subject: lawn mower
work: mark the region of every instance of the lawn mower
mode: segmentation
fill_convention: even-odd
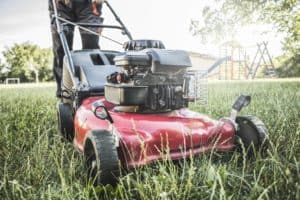
[[[134,40],[126,27],[108,2],[103,2],[112,13],[119,25],[89,24],[74,23],[58,16],[55,5],[54,19],[65,51],[62,88],[63,93],[57,107],[58,124],[59,130],[62,136],[73,143],[78,150],[83,153],[89,176],[98,184],[117,184],[121,169],[132,169],[165,159],[178,160],[210,151],[225,152],[234,150],[240,143],[246,149],[259,150],[263,145],[267,137],[267,129],[261,120],[253,116],[238,116],[238,112],[251,102],[250,96],[241,95],[233,105],[231,115],[218,120],[211,119],[201,114],[188,109],[189,102],[198,98],[195,89],[195,73],[191,73],[191,62],[187,52],[179,50],[167,50],[161,41],[151,40]],[[125,43],[123,52],[108,50],[83,50],[71,51],[62,28],[66,25],[76,26],[93,34],[100,35],[87,28],[94,26],[110,29],[119,29],[130,40]]]

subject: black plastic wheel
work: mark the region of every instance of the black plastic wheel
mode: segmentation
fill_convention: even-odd
[[[71,142],[73,141],[74,135],[74,122],[72,108],[70,104],[59,102],[57,106],[57,113],[58,125],[58,129],[62,137],[67,140]]]
[[[236,134],[242,143],[238,142],[237,141],[237,146],[241,149],[242,144],[246,150],[250,152],[248,153],[253,153],[253,151],[256,151],[267,148],[268,136],[267,128],[266,127],[262,121],[258,118],[254,116],[239,116],[235,119],[238,125],[238,130]]]
[[[117,149],[115,146],[115,138],[110,132],[105,130],[99,131],[93,131],[89,132],[85,141],[84,146],[84,153],[85,163],[88,170],[88,175],[91,180],[97,185],[110,185],[114,186],[117,184],[120,173],[119,161]]]

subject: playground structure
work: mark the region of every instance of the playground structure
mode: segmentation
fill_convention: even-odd
[[[263,67],[263,72],[266,76],[271,77],[276,77],[276,70],[274,66],[273,62],[267,47],[268,43],[266,42],[262,42],[264,43],[257,44],[258,49],[257,50],[256,54],[252,63],[249,69],[248,78],[248,79],[250,78],[254,79],[256,76],[259,69]]]
[[[249,48],[242,47],[237,41],[230,41],[221,45],[218,58],[205,55],[198,54],[198,61],[194,61],[193,65],[200,66],[201,69],[205,68],[207,71],[209,79],[226,80],[239,80],[261,78],[272,78],[276,77],[276,71],[272,59],[268,50],[268,42],[257,43],[257,49],[255,55],[251,62],[251,57],[248,52]],[[195,60],[195,52],[191,54],[192,60]],[[202,60],[200,62],[200,56]]]
[[[247,59],[248,61],[248,56],[245,48],[242,47],[238,42],[234,41],[224,43],[220,48],[219,51],[219,55],[221,58],[217,61],[215,66],[211,66],[215,68],[211,68],[210,71],[213,72],[208,75],[212,77],[216,76],[215,79],[224,80],[237,80],[246,79],[247,75],[248,64]]]

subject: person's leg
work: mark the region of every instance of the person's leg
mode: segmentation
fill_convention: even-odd
[[[90,34],[83,33],[81,32],[82,45],[82,49],[100,49],[99,42],[99,36]]]
[[[53,60],[53,74],[56,81],[57,87],[56,95],[57,97],[61,97],[61,87],[63,63],[63,59],[65,54],[61,41],[60,37],[57,31],[56,25],[54,20],[51,20],[51,30],[52,34],[53,50],[54,59]],[[71,9],[65,6],[60,4],[57,8],[58,9],[58,13],[60,16],[70,20],[72,20],[73,16],[72,15]],[[73,27],[68,26],[64,28],[64,32],[66,37],[69,48],[72,49],[73,42],[74,28],[75,27]],[[50,15],[53,14],[52,0],[49,0],[49,7]]]
[[[93,12],[93,7],[90,1],[88,2],[90,3],[75,3],[75,12],[77,17],[77,21],[81,23],[86,23],[101,24],[103,20],[99,15],[95,15]],[[100,48],[99,43],[99,36],[95,35],[92,34],[86,31],[80,30],[81,37],[82,41],[82,48],[85,49],[98,49]],[[95,32],[100,33],[101,33],[101,28],[95,27],[90,27],[89,29]]]
[[[53,71],[54,77],[56,81],[57,85],[57,89],[56,96],[59,97],[61,96],[61,85],[62,77],[63,61],[65,53],[62,45],[61,40],[58,33],[56,32],[56,28],[52,28],[53,32],[52,30],[53,51],[54,58],[53,63]],[[72,49],[73,37],[73,31],[66,32],[65,30],[65,35],[68,42],[68,45],[70,49]]]

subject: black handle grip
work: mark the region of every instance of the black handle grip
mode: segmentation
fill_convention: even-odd
[[[239,112],[239,110],[240,112],[242,108],[248,106],[250,104],[251,100],[251,96],[247,95],[242,95],[238,97],[238,98],[233,105],[232,108],[233,109]]]

